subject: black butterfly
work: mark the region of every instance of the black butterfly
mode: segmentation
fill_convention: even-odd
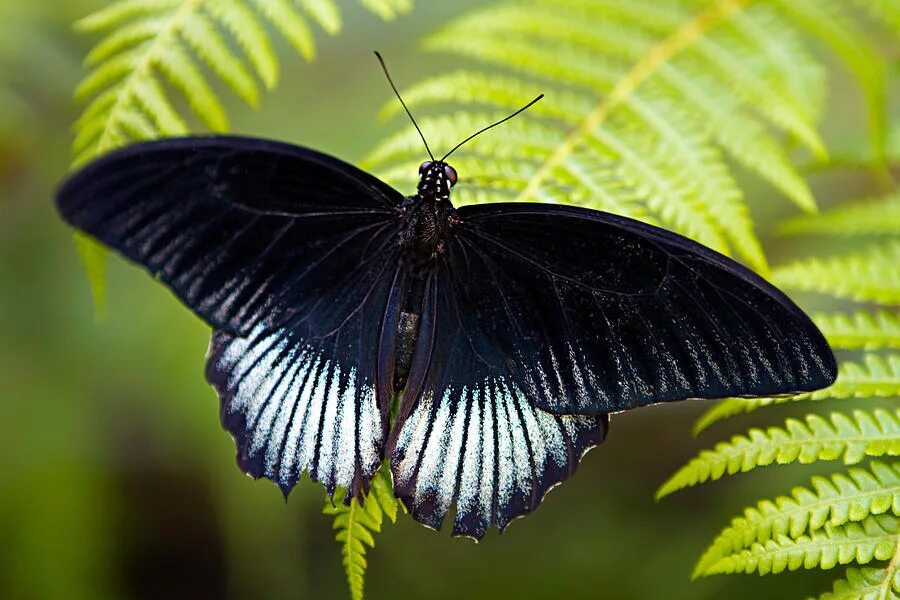
[[[147,268],[214,329],[206,374],[220,396],[222,425],[235,436],[239,466],[251,476],[272,479],[287,494],[304,471],[327,488],[347,487],[347,499],[362,494],[385,456],[390,458],[395,492],[419,522],[438,529],[453,502],[457,506],[453,534],[480,538],[492,524],[501,527],[535,508],[548,490],[572,474],[582,455],[606,437],[609,413],[680,399],[770,395],[813,390],[830,385],[836,377],[835,359],[818,329],[788,297],[740,264],[679,235],[624,217],[571,206],[522,203],[502,203],[454,208],[449,199],[458,174],[443,158],[421,164],[417,195],[406,197],[374,177],[332,157],[289,144],[242,137],[192,137],[137,144],[105,156],[72,176],[59,190],[57,202],[64,219]],[[392,399],[402,390],[402,401],[391,423]]]

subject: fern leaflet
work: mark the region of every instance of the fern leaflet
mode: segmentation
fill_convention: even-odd
[[[864,311],[858,311],[854,313],[837,313],[827,314],[821,313],[812,317],[832,346],[836,348],[874,350],[886,348],[896,349],[900,348],[900,314],[890,310],[877,310],[872,312]]]
[[[333,527],[337,532],[335,540],[341,543],[343,562],[348,583],[353,600],[362,600],[364,596],[364,579],[367,566],[366,553],[366,546],[373,547],[375,543],[373,534],[381,531],[383,521],[385,514],[391,522],[396,522],[399,504],[393,495],[390,478],[386,473],[386,468],[381,468],[372,480],[370,489],[362,505],[356,497],[352,499],[350,505],[335,504],[333,498],[328,498],[323,513],[334,517]],[[342,495],[342,491],[334,496]]]
[[[800,218],[790,219],[781,223],[778,230],[784,234],[821,234],[846,236],[867,234],[871,235],[888,234],[897,235],[900,230],[900,194],[896,193],[876,199],[853,203],[835,208],[820,215],[816,219]]]
[[[897,600],[900,596],[900,579],[895,579],[896,567],[893,571],[888,570],[869,568],[848,568],[845,579],[839,580],[834,584],[833,591],[821,595],[819,600]]]
[[[705,450],[669,478],[657,491],[657,500],[680,489],[771,464],[808,463],[826,460],[841,460],[847,465],[858,463],[868,456],[900,455],[900,409],[893,412],[877,409],[870,413],[858,410],[849,415],[834,412],[827,419],[817,415],[809,415],[802,421],[792,418],[787,420],[783,427],[770,427],[766,431],[754,427],[745,435],[735,435],[730,441],[717,444],[713,450]]]
[[[884,60],[864,31],[858,25],[858,20],[847,9],[846,3],[835,0],[771,0],[778,5],[779,10],[800,27],[814,36],[837,56],[855,76],[863,90],[868,110],[870,140],[875,155],[880,162],[885,156],[887,117],[886,89],[887,85],[887,68]]]
[[[900,241],[891,241],[880,244],[875,244],[864,250],[824,259],[814,258],[800,260],[774,269],[772,273],[772,280],[778,286],[796,290],[813,291],[856,300],[892,304],[900,303]]]

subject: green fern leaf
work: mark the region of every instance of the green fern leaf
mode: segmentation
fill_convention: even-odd
[[[860,521],[871,515],[889,512],[900,517],[900,463],[889,465],[874,461],[868,469],[850,469],[847,474],[837,474],[830,477],[813,477],[812,488],[795,487],[790,496],[781,496],[771,501],[765,500],[745,510],[743,516],[734,518],[730,525],[718,535],[697,564],[693,577],[703,576],[710,567],[726,556],[739,552],[755,543],[763,543],[783,535],[795,540],[805,533],[817,530],[828,524],[839,526],[852,521]]]
[[[879,161],[885,157],[887,121],[886,67],[885,62],[873,46],[866,32],[857,26],[857,21],[846,11],[846,3],[829,0],[769,0],[776,4],[780,12],[814,36],[838,57],[856,77],[864,93],[868,109],[870,141]]]
[[[392,20],[403,14],[407,13],[411,10],[412,6],[411,0],[361,0],[361,3],[372,12],[387,21]]]
[[[125,25],[115,30],[95,45],[85,59],[85,64],[92,66],[101,64],[119,53],[159,34],[165,26],[165,20],[161,19],[150,18]]]
[[[160,52],[157,65],[159,69],[175,87],[187,96],[192,109],[212,131],[225,131],[228,127],[228,123],[224,108],[204,77],[194,59],[177,43],[172,43]]]
[[[315,44],[312,32],[298,6],[291,0],[254,0],[254,3],[286,40],[307,60],[312,60],[315,56]]]
[[[900,304],[900,240],[874,245],[867,249],[849,254],[824,259],[814,258],[800,260],[774,269],[772,275],[773,282],[780,287],[806,291],[814,291],[861,301],[869,301],[890,304]]]
[[[820,595],[819,600],[900,600],[900,581],[893,582],[887,570],[871,568],[849,568],[844,579],[836,581],[832,591]]]
[[[768,268],[743,199],[725,155],[737,160],[774,185],[805,210],[815,211],[812,195],[771,128],[783,129],[818,154],[825,150],[814,126],[824,106],[824,69],[803,44],[795,14],[760,4],[743,9],[743,2],[711,2],[699,7],[643,0],[625,3],[608,0],[534,0],[526,8],[509,2],[483,7],[454,20],[426,39],[425,49],[461,55],[479,62],[483,67],[430,77],[404,93],[409,104],[420,108],[433,105],[445,113],[447,104],[459,107],[456,117],[471,116],[484,108],[505,112],[522,105],[539,91],[549,92],[543,101],[516,121],[555,132],[542,138],[551,143],[497,157],[486,145],[490,134],[455,155],[454,162],[470,164],[478,173],[479,155],[491,156],[496,185],[482,186],[479,180],[466,182],[471,170],[457,166],[462,178],[457,192],[459,199],[569,201],[664,224],[723,252],[734,252],[763,274]],[[421,153],[418,140],[404,133],[408,146],[391,137],[374,149],[367,162],[388,178],[417,161]],[[450,145],[471,131],[452,121],[436,134]],[[382,113],[396,114],[394,103]],[[422,125],[430,139],[436,132]]]
[[[100,245],[83,233],[76,232],[74,238],[79,257],[87,273],[93,298],[95,317],[99,319],[105,314],[106,307],[105,300],[105,282],[108,254]]]
[[[309,16],[313,19],[330,35],[335,35],[341,30],[342,24],[340,12],[334,0],[299,0],[300,4]]]
[[[767,398],[729,398],[720,401],[701,415],[694,426],[694,434],[698,434],[713,424],[724,419],[738,414],[747,413],[763,407],[797,401],[817,401],[835,399],[864,398],[888,398],[900,396],[900,355],[890,355],[866,354],[862,364],[851,361],[841,363],[837,380],[832,386],[818,391],[790,396]]]
[[[223,28],[230,32],[242,49],[245,55],[266,87],[270,89],[274,86],[278,78],[278,62],[264,26],[254,11],[241,0],[216,0],[206,5],[207,9]]]
[[[119,26],[130,20],[168,9],[175,9],[183,0],[121,0],[113,3],[81,19],[76,24],[76,29],[83,31],[97,31],[104,30]]]
[[[211,19],[204,14],[196,13],[187,17],[182,33],[185,41],[204,63],[248,104],[255,107],[258,103],[259,89],[251,71],[242,59],[234,53]]]
[[[757,573],[762,575],[790,570],[819,568],[826,569],[849,563],[866,564],[874,560],[889,560],[895,555],[900,537],[900,520],[890,515],[867,516],[862,522],[852,522],[837,527],[827,524],[821,529],[795,539],[782,535],[762,543],[755,543],[748,549],[724,557],[708,568],[704,575],[735,573]]]
[[[900,313],[888,310],[877,310],[873,312],[859,311],[852,313],[822,313],[814,315],[813,319],[834,348],[875,350],[885,348],[900,349]]]
[[[868,456],[900,455],[900,410],[893,412],[877,409],[870,413],[858,410],[849,415],[833,412],[828,419],[815,415],[808,415],[804,421],[789,418],[783,427],[770,427],[766,431],[754,427],[745,435],[736,435],[728,442],[721,442],[712,450],[705,450],[674,474],[661,486],[656,495],[657,500],[678,490],[740,472],[746,472],[761,466],[798,462],[806,464],[824,460],[841,460],[846,464],[856,464]]]
[[[895,193],[881,198],[853,203],[833,209],[815,218],[804,217],[791,219],[780,223],[779,231],[784,234],[808,234],[847,235],[897,235],[900,230],[900,194]]]
[[[364,580],[367,566],[366,547],[373,548],[375,544],[374,534],[380,532],[385,514],[392,522],[396,522],[399,503],[393,495],[391,482],[386,468],[382,467],[371,481],[371,488],[361,505],[356,497],[352,499],[349,505],[335,504],[333,498],[328,498],[323,513],[334,517],[333,527],[337,532],[335,539],[341,544],[344,567],[352,599],[362,600],[364,596]]]

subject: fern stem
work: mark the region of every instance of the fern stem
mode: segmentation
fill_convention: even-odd
[[[353,498],[349,507],[347,524],[348,538],[344,546],[345,555],[344,557],[348,580],[350,583],[352,597],[356,600],[357,595],[352,582],[354,565],[360,560],[356,555],[353,533],[356,529],[356,513],[360,508],[357,500]],[[360,585],[359,594],[359,598],[362,599],[362,588]]]
[[[577,147],[588,134],[605,121],[613,109],[621,102],[626,99],[645,81],[660,70],[663,66],[679,54],[689,48],[711,30],[729,19],[733,15],[754,0],[720,0],[685,23],[668,37],[648,50],[644,56],[613,88],[596,109],[587,115],[580,125],[569,134],[563,143],[546,160],[530,179],[515,201],[525,201],[539,189],[543,182]]]

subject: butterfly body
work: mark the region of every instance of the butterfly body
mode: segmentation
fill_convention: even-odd
[[[60,189],[56,201],[64,219],[146,268],[214,329],[205,375],[220,397],[222,424],[236,439],[238,465],[251,476],[272,479],[287,494],[304,472],[333,492],[339,485],[347,490],[346,500],[363,495],[382,461],[389,458],[395,493],[421,523],[437,528],[455,505],[454,534],[477,538],[536,508],[547,491],[571,475],[585,452],[605,440],[609,413],[681,399],[772,395],[820,389],[834,381],[837,367],[827,343],[808,317],[779,290],[738,263],[679,235],[628,218],[571,206],[509,202],[454,208],[449,200],[457,173],[442,160],[422,163],[416,195],[407,197],[371,175],[328,155],[285,143],[239,137],[215,136],[172,139],[139,144],[111,153],[72,176]],[[391,410],[394,395],[404,392],[395,416]]]
[[[392,391],[397,394],[405,386],[418,336],[427,279],[438,256],[442,252],[453,224],[457,222],[456,212],[450,201],[450,191],[456,180],[455,170],[444,162],[430,161],[420,166],[420,177],[417,193],[406,198],[399,209],[404,222],[403,229],[398,239],[404,271],[409,275],[404,279],[405,287],[400,293],[402,301],[397,325],[395,359]],[[446,173],[453,173],[453,181],[448,177]]]

